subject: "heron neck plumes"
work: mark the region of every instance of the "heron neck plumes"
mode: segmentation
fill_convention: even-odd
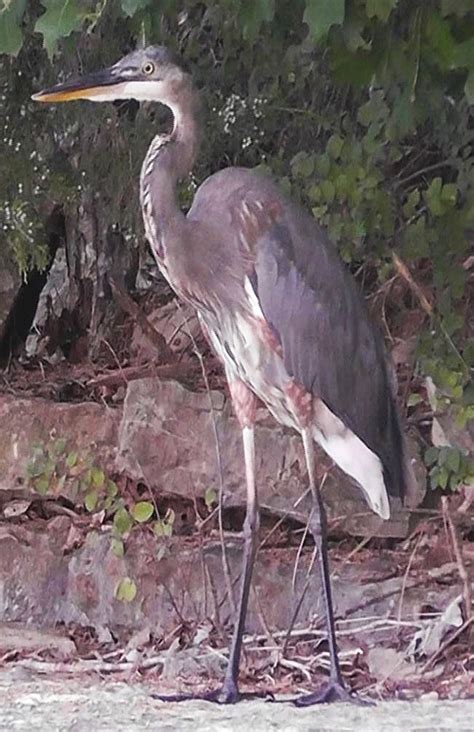
[[[197,152],[199,136],[199,97],[190,80],[187,76],[184,81],[176,88],[171,87],[166,99],[159,100],[171,109],[174,119],[173,131],[168,135],[158,135],[153,139],[143,163],[140,181],[141,200],[146,234],[160,267],[165,271],[166,241],[166,234],[184,220],[184,215],[179,207],[176,188],[178,180],[186,176],[191,170]]]

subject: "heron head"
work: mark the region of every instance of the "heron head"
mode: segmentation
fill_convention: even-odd
[[[41,102],[62,102],[80,99],[101,102],[130,99],[141,101],[156,101],[173,106],[173,101],[188,77],[169,50],[164,47],[152,46],[132,52],[108,68],[66,81],[32,95],[33,100]]]

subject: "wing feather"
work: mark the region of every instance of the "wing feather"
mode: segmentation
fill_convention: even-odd
[[[364,303],[355,283],[323,231],[310,219],[294,219],[284,212],[260,237],[256,247],[255,274],[256,291],[263,314],[277,334],[281,343],[285,365],[291,376],[325,403],[383,462],[390,491],[398,496],[403,489],[402,470],[402,442],[398,418],[390,385],[385,354],[380,337],[369,319]]]

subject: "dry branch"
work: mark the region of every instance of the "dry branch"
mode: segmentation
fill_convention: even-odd
[[[456,560],[457,567],[463,590],[462,591],[465,610],[465,618],[468,623],[472,616],[471,582],[464,562],[461,548],[457,531],[449,511],[448,498],[445,496],[442,497],[442,508],[444,517],[449,530]]]
[[[118,386],[123,384],[127,384],[131,381],[147,377],[176,378],[183,378],[188,377],[195,367],[192,364],[182,363],[181,364],[143,365],[126,367],[112,371],[90,379],[87,383],[87,387],[112,386]]]
[[[392,252],[392,258],[397,272],[407,283],[414,293],[419,301],[422,308],[427,315],[431,317],[433,313],[433,308],[423,292],[420,286],[414,279],[408,267],[395,252]]]

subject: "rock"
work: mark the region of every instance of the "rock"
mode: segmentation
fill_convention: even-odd
[[[410,677],[416,674],[417,669],[415,664],[408,662],[402,653],[392,648],[379,647],[370,648],[367,654],[366,658],[371,674],[379,679],[399,681]]]
[[[163,669],[160,679],[163,683],[174,682],[178,679],[194,683],[199,679],[220,678],[225,670],[227,662],[227,657],[215,652],[206,651],[196,648],[181,650],[172,648],[174,652],[167,652],[164,662]]]
[[[439,693],[436,691],[431,691],[426,693],[425,693],[420,696],[419,699],[420,702],[427,703],[435,701],[438,701],[439,697]]]
[[[177,356],[182,357],[186,354],[190,355],[194,349],[194,342],[202,342],[202,331],[195,312],[191,307],[184,304],[177,305],[176,299],[164,304],[147,314],[148,320],[158,332],[162,334],[171,349]],[[132,336],[130,347],[130,351],[134,360],[142,361],[156,359],[156,348],[148,339],[138,324],[136,324]]]
[[[188,501],[203,498],[210,487],[218,494],[220,482],[218,452],[221,460],[225,507],[243,509],[246,503],[243,455],[240,430],[228,399],[220,392],[191,392],[175,381],[149,378],[132,381],[128,385],[123,408],[90,403],[74,404],[48,402],[42,399],[20,399],[7,395],[0,395],[0,492],[27,485],[27,470],[33,458],[36,444],[47,446],[54,440],[65,439],[68,451],[73,449],[82,459],[89,455],[95,464],[112,474],[122,474],[145,484],[157,493],[178,496]],[[285,516],[306,524],[311,507],[301,439],[297,434],[281,427],[262,408],[256,434],[258,487],[262,509],[277,516]],[[369,509],[360,490],[340,471],[334,467],[322,450],[317,449],[317,471],[328,512],[330,527],[353,535],[403,537],[407,535],[410,514],[395,499],[392,503],[392,518],[385,523]],[[70,480],[59,489],[69,498]],[[9,495],[9,500],[28,496]]]
[[[76,647],[73,641],[56,632],[33,629],[21,624],[0,624],[0,654],[15,651],[19,653],[39,653],[46,650],[53,652],[55,656],[64,659],[68,659],[76,655]]]
[[[226,507],[244,507],[246,502],[243,457],[240,431],[228,400],[220,392],[202,393],[190,392],[176,382],[157,379],[141,379],[129,383],[124,404],[119,436],[117,468],[138,481],[142,481],[161,492],[175,493],[188,498],[203,497],[209,486],[219,492],[218,449],[221,457]],[[280,426],[262,409],[260,422],[256,430],[257,470],[260,504],[265,510],[306,523],[311,507],[310,496],[303,497],[307,487],[305,462],[300,436]],[[324,479],[323,492],[330,522],[337,523],[337,528],[351,534],[402,537],[408,533],[409,512],[401,509],[399,502],[393,500],[391,521],[384,522],[369,509],[360,491],[342,472],[335,468],[322,450],[317,449],[319,479]],[[218,447],[216,443],[213,420],[218,434]],[[420,501],[425,492],[420,489]]]
[[[60,622],[91,626],[98,630],[106,628],[118,636],[122,627],[132,634],[149,628],[154,636],[163,637],[175,631],[178,625],[202,626],[204,634],[194,640],[206,645],[205,630],[208,620],[226,627],[233,616],[227,595],[220,543],[213,543],[200,547],[196,543],[184,544],[182,537],[167,539],[168,553],[165,559],[157,560],[157,538],[145,530],[133,532],[127,543],[125,555],[120,558],[113,554],[110,535],[103,532],[90,532],[81,546],[66,554],[62,550],[70,525],[68,517],[57,517],[49,521],[38,521],[16,526],[8,525],[9,533],[0,534],[0,622],[19,622],[51,627]],[[251,633],[263,634],[262,617],[266,628],[285,629],[289,626],[304,586],[312,552],[306,550],[298,560],[298,548],[260,550],[256,563],[246,628]],[[397,608],[404,577],[385,579],[391,560],[378,560],[378,568],[371,562],[346,563],[333,558],[331,565],[336,616],[353,618],[361,617],[361,625],[366,626],[365,616],[386,617]],[[319,627],[323,611],[318,574],[313,571],[297,618],[302,627]],[[404,617],[413,617],[423,598],[428,596],[428,586],[417,577],[407,581],[404,596]],[[242,552],[242,542],[228,542],[226,548],[231,576],[235,583],[239,577]],[[115,599],[116,585],[125,576],[132,577],[137,586],[137,596],[130,604]],[[447,604],[453,588],[441,586],[434,580],[428,580],[436,589],[437,602]],[[382,639],[381,627],[374,630],[377,644]],[[369,642],[374,636],[367,632],[358,639]],[[140,648],[144,637],[137,636]]]
[[[35,444],[49,445],[54,439],[66,439],[67,450],[73,450],[84,456],[92,454],[95,463],[105,467],[112,467],[116,451],[120,411],[113,408],[91,403],[73,404],[52,402],[37,398],[23,399],[4,394],[0,398],[0,496],[2,490],[7,491],[24,485],[27,477],[27,467],[32,459]]]

